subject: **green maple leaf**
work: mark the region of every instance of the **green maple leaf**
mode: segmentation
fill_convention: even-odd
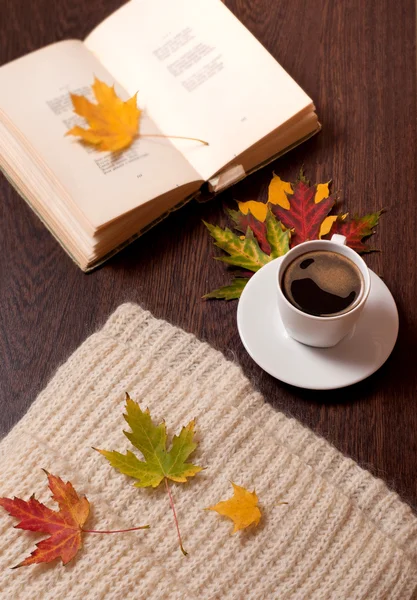
[[[129,440],[142,454],[145,460],[139,460],[136,455],[129,451],[125,454],[114,451],[98,450],[119,472],[138,480],[134,487],[151,487],[155,488],[166,478],[176,482],[186,483],[188,477],[192,477],[202,470],[202,467],[185,462],[197,447],[197,443],[193,441],[195,421],[191,421],[187,426],[183,427],[179,435],[173,437],[171,449],[167,451],[167,438],[165,421],[157,425],[153,424],[149,410],[142,411],[139,405],[126,394],[126,413],[124,417],[132,431],[123,432]]]
[[[149,410],[142,411],[139,405],[126,392],[126,412],[123,416],[132,430],[123,432],[129,440],[143,455],[144,460],[140,460],[133,452],[129,451],[124,454],[119,452],[95,449],[106,458],[113,467],[121,473],[137,480],[135,487],[143,488],[148,487],[157,488],[162,481],[165,482],[178,533],[181,551],[186,554],[183,548],[171,492],[168,485],[168,479],[175,482],[184,483],[203,469],[202,467],[186,462],[198,445],[194,440],[194,433],[195,421],[193,420],[186,426],[182,428],[180,434],[173,437],[170,450],[167,449],[167,439],[166,426],[164,421],[157,425],[153,423]]]

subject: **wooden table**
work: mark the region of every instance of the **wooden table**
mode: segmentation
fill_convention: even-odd
[[[57,368],[84,339],[105,321],[107,317],[121,302],[134,301],[212,344],[241,365],[246,374],[276,408],[296,417],[375,474],[382,477],[408,501],[417,504],[417,290],[416,193],[415,24],[413,0],[345,0],[228,0],[227,4],[315,101],[323,127],[322,133],[204,206],[194,202],[179,211],[94,273],[86,276],[76,267],[3,177],[0,182],[0,310],[0,433],[5,433],[17,422]],[[224,266],[211,258],[216,253],[201,220],[224,224],[223,201],[264,199],[272,170],[292,180],[302,164],[311,180],[321,181],[333,179],[335,188],[341,191],[341,207],[360,213],[387,207],[374,243],[383,251],[367,258],[368,265],[381,275],[395,296],[400,314],[400,336],[393,354],[382,369],[366,381],[341,391],[315,392],[290,387],[263,373],[244,351],[236,328],[236,302],[201,301],[202,294],[228,281]],[[0,0],[1,27],[0,56],[2,64],[50,43],[67,38],[81,38],[123,2],[119,0],[35,0]]]

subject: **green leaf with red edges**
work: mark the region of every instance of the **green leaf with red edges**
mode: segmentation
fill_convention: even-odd
[[[304,180],[299,180],[293,187],[294,193],[291,195],[287,195],[291,207],[287,210],[278,205],[271,204],[270,207],[275,216],[282,222],[285,227],[291,230],[291,248],[303,242],[319,238],[320,227],[324,219],[328,214],[335,203],[335,199],[331,196],[323,199],[317,203],[315,202],[316,186],[309,186]]]
[[[333,234],[339,234],[345,236],[347,245],[359,253],[371,252],[374,249],[367,247],[363,240],[369,237],[375,233],[374,228],[378,225],[379,219],[383,211],[382,210],[374,213],[370,213],[362,217],[356,216],[352,218],[338,219],[334,222],[330,231],[325,237],[325,239],[331,239]]]
[[[258,271],[259,269],[270,261],[271,257],[266,254],[261,250],[252,230],[249,227],[246,232],[246,236],[242,239],[227,228],[224,230],[217,226],[212,225],[203,221],[209,231],[211,236],[215,239],[215,245],[227,252],[230,256],[215,257],[216,259],[237,267],[254,272]]]
[[[271,248],[267,238],[267,228],[266,223],[259,220],[248,210],[247,214],[244,214],[240,211],[236,211],[229,209],[228,213],[232,219],[237,230],[245,233],[249,227],[254,234],[262,251],[267,254],[271,254]]]
[[[266,218],[267,238],[271,249],[270,254],[273,259],[277,258],[286,254],[289,250],[290,237],[291,235],[289,230],[283,228],[281,224],[275,217],[269,207]]]

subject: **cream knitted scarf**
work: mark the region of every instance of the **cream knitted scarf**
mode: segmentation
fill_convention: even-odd
[[[72,482],[79,492],[87,495],[93,508],[88,528],[115,529],[151,523],[151,530],[111,535],[84,535],[84,548],[66,568],[58,564],[9,569],[30,553],[41,536],[12,528],[13,520],[2,509],[0,513],[0,598],[6,600],[90,599],[209,600],[296,600],[410,599],[417,584],[417,521],[411,510],[384,484],[303,426],[266,405],[237,366],[203,342],[134,305],[124,304],[113,314],[101,331],[91,336],[59,370],[25,416],[1,443],[0,495],[28,498],[34,493],[42,502],[51,503],[41,467]],[[150,490],[133,488],[132,482],[112,469],[105,459],[92,450],[92,446],[123,451],[130,446],[122,431],[125,390],[144,407],[148,406],[156,419],[165,418],[170,432],[196,417],[199,442],[194,461],[209,467],[186,485],[172,485],[182,532],[189,556],[184,557],[179,550],[165,489]],[[259,528],[230,535],[231,521],[201,509],[231,496],[230,480],[258,492],[264,515]]]

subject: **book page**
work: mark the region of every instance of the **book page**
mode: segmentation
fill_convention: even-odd
[[[6,65],[0,69],[0,109],[13,124],[17,134],[23,136],[27,144],[34,152],[34,160],[41,160],[62,186],[62,196],[73,203],[73,211],[85,216],[91,232],[117,217],[154,198],[190,182],[200,180],[199,175],[182,156],[169,140],[145,138],[137,140],[130,148],[115,156],[107,152],[101,152],[82,144],[74,137],[64,135],[75,124],[85,125],[85,121],[74,114],[69,92],[87,96],[93,101],[91,86],[95,76],[112,86],[114,78],[79,41],[65,41],[45,48]],[[150,117],[145,115],[141,124],[142,130],[148,133],[160,133]],[[126,91],[116,83],[116,92],[125,99],[129,98]]]
[[[131,94],[139,90],[138,101],[165,134],[197,137],[208,141],[210,145],[206,147],[190,142],[172,140],[203,178],[207,179],[242,152],[311,104],[311,100],[252,35],[219,0],[131,0],[97,27],[84,42]]]

